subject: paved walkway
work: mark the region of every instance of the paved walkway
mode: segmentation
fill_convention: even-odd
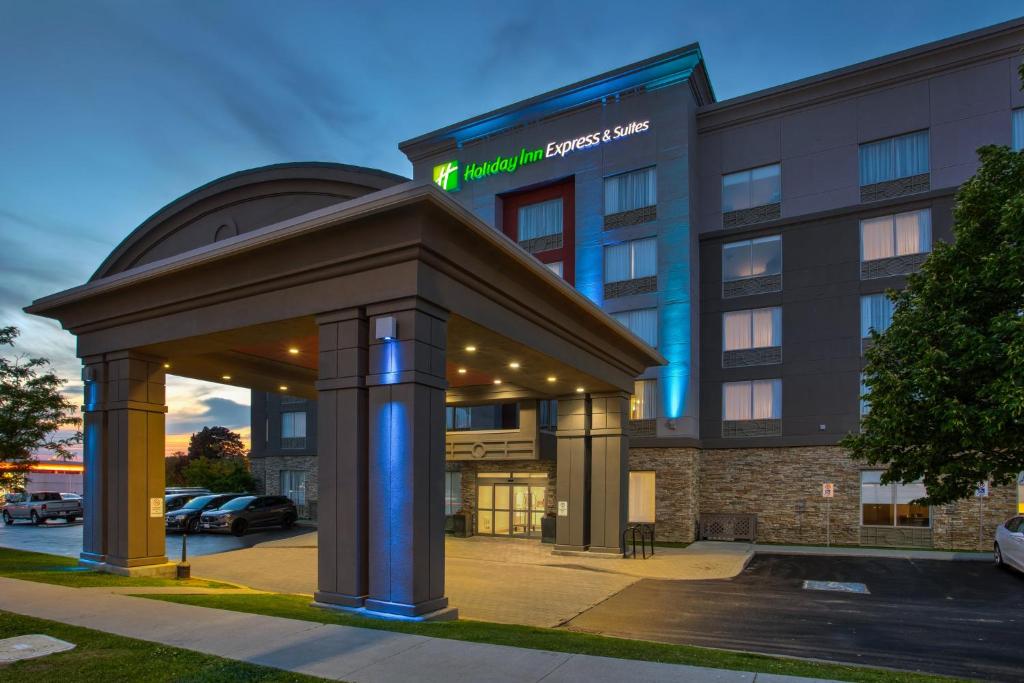
[[[337,680],[372,683],[404,682],[437,683],[465,680],[483,683],[543,681],[547,683],[634,681],[708,683],[797,683],[808,679],[560,653],[458,641],[233,612],[0,578],[0,610],[46,619],[232,659]]]
[[[461,618],[547,627],[559,626],[643,578],[674,579],[702,579],[729,578],[740,573],[752,555],[747,544],[695,544],[685,549],[658,549],[655,556],[648,559],[596,558],[551,555],[551,546],[533,540],[475,537],[467,539],[446,539],[446,592],[452,605],[459,608]],[[241,584],[258,590],[312,595],[317,585],[316,533],[258,544],[252,548],[221,554],[192,558],[192,576]]]

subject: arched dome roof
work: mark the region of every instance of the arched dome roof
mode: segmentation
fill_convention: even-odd
[[[299,162],[264,166],[227,175],[204,185],[173,201],[155,213],[127,236],[103,262],[91,279],[96,280],[148,263],[204,246],[223,239],[377,191],[407,181],[404,177],[371,168],[324,162]]]

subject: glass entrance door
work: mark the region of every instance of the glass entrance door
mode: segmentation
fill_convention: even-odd
[[[527,481],[517,481],[511,477],[512,481],[493,482],[492,477],[481,476],[477,489],[477,534],[486,535],[528,537],[541,537],[541,521],[544,515],[546,486],[538,481],[539,477],[546,481],[546,475],[529,474],[521,477]]]

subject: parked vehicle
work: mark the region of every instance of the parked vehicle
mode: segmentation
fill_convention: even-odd
[[[63,500],[68,500],[77,501],[82,504],[83,498],[80,494],[74,493],[61,492],[60,495]]]
[[[237,536],[244,535],[247,530],[260,527],[279,526],[285,529],[291,528],[297,518],[297,509],[293,502],[284,496],[242,496],[227,502],[221,508],[200,513],[200,530],[215,532],[230,532]]]
[[[27,520],[34,524],[42,524],[51,519],[64,519],[71,523],[82,516],[82,508],[81,501],[64,500],[59,492],[37,492],[26,494],[16,494],[8,496],[2,514],[5,524],[11,525],[16,520]]]
[[[204,493],[200,492],[184,493],[177,493],[166,495],[164,509],[165,514],[174,511],[181,509],[186,504],[197,497],[210,493],[207,491]]]
[[[167,487],[165,490],[165,495],[188,493],[201,494],[210,494],[211,492],[209,489],[201,487]]]
[[[203,512],[217,509],[231,500],[246,495],[241,493],[218,494],[202,495],[191,499],[180,508],[165,515],[165,526],[167,531],[175,531],[193,533],[199,532],[200,517]]]
[[[1008,520],[996,529],[994,545],[994,555],[997,566],[1010,566],[1024,572],[1024,516],[1017,516]]]

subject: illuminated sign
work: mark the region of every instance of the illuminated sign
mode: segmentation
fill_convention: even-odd
[[[591,148],[650,130],[650,120],[634,121],[600,131],[591,132],[565,140],[548,142],[544,147],[531,149],[523,147],[517,154],[507,156],[498,154],[493,160],[465,164],[461,170],[461,180],[466,182],[478,180],[502,173],[513,173],[523,166],[554,157],[563,158],[570,153]],[[433,167],[433,182],[446,191],[457,191],[460,187],[460,164],[458,160],[451,160]]]

